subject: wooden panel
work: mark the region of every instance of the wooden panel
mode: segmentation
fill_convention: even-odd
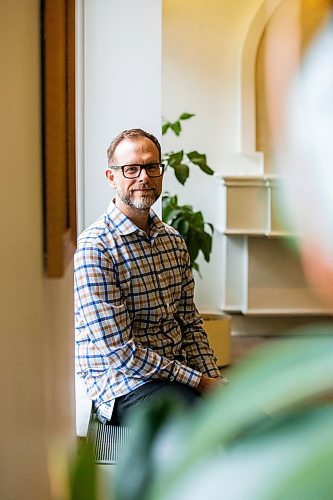
[[[75,0],[44,0],[42,4],[43,58],[42,68],[43,72],[43,147],[44,189],[44,223],[46,270],[48,277],[61,277],[75,249],[76,233],[76,200],[75,137]]]
[[[295,253],[291,252],[285,244],[280,239],[254,238],[248,238],[248,296],[247,313],[258,314],[329,314],[330,312],[316,297],[308,286],[298,257]]]
[[[255,233],[264,235],[266,233],[268,224],[267,217],[267,190],[264,185],[259,186],[249,186],[227,187],[227,231],[238,230],[244,234]]]

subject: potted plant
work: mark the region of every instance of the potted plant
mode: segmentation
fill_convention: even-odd
[[[190,205],[181,205],[179,204],[177,195],[172,195],[167,192],[162,197],[162,220],[177,229],[184,239],[186,243],[189,253],[191,262],[191,267],[197,271],[200,276],[199,266],[197,262],[199,252],[202,252],[205,260],[209,263],[212,246],[213,225],[205,221],[201,211],[197,211]],[[187,153],[182,150],[176,151],[172,151],[163,155],[163,161],[169,169],[173,169],[176,178],[183,186],[190,175],[190,168],[197,167],[203,172],[209,175],[213,175],[214,171],[207,165],[206,155],[194,150]],[[162,127],[162,135],[165,135],[168,131],[172,131],[178,137],[182,130],[182,121],[187,120],[196,115],[189,113],[182,113],[175,122],[165,121]]]
[[[201,277],[197,257],[201,251],[207,263],[209,262],[212,249],[212,238],[214,230],[213,225],[205,221],[202,212],[194,210],[191,205],[180,205],[177,196],[165,192],[162,198],[162,219],[179,231],[186,243],[190,256],[191,266]],[[221,367],[230,364],[230,352],[231,316],[224,314],[202,314],[204,322],[204,327],[217,359],[217,364]],[[169,168],[173,170],[176,178],[183,186],[189,177],[191,168],[198,168],[207,175],[213,175],[214,171],[207,163],[206,155],[194,150],[187,153],[183,150],[167,152],[163,157],[163,161]],[[182,113],[175,122],[165,121],[162,127],[162,136],[171,131],[178,137],[182,130],[182,122],[196,116],[191,113]]]

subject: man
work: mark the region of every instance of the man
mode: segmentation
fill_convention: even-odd
[[[101,421],[122,422],[129,409],[146,400],[157,397],[166,390],[172,388],[190,406],[201,396],[221,383],[221,377],[200,318],[193,302],[193,282],[189,262],[189,257],[184,241],[175,229],[162,222],[150,208],[161,194],[164,167],[161,163],[161,148],[157,138],[140,129],[133,129],[122,132],[114,139],[108,150],[107,180],[115,190],[116,196],[103,216],[81,234],[75,258],[75,287],[77,366],[78,374],[85,379],[89,395],[94,402]]]

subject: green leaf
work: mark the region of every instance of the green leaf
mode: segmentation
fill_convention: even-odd
[[[182,222],[182,219],[180,218],[176,218],[174,219],[173,219],[170,225],[176,229],[180,232],[179,228]]]
[[[191,162],[198,166],[204,172],[209,175],[213,175],[214,171],[207,165],[206,157],[207,156],[196,151],[191,151],[193,152],[187,153],[187,156]]]
[[[182,235],[184,238],[184,240],[189,230],[190,226],[189,221],[187,220],[183,220],[182,229]]]
[[[206,155],[200,153],[196,151],[192,151],[192,152],[187,153],[187,155],[190,161],[191,161],[195,164],[204,163],[206,163]]]
[[[179,164],[182,162],[184,154],[183,150],[171,154],[166,157],[166,160],[169,165],[174,168],[174,166]]]
[[[176,227],[175,224],[177,217],[181,214],[181,210],[178,208],[173,207],[169,214],[168,218],[166,222],[174,227]]]
[[[206,262],[209,262],[212,248],[212,239],[211,235],[205,232],[200,232],[198,235],[200,242],[200,248],[204,255]]]
[[[199,165],[199,168],[205,173],[209,175],[214,175],[214,170],[213,170],[206,164],[204,165]]]
[[[170,214],[178,205],[178,200],[176,195],[174,196],[169,196],[169,194],[164,194],[162,198],[162,219],[163,221],[168,223],[169,218]]]
[[[202,212],[198,211],[196,212],[194,212],[192,218],[192,225],[195,226],[196,229],[201,232],[204,232],[204,220]]]
[[[195,116],[195,114],[188,113],[184,113],[180,115],[179,119],[181,120],[185,120],[190,119],[190,118]]]
[[[201,279],[202,277],[202,275],[201,275],[198,263],[194,262],[193,262],[191,266],[192,270],[193,268],[199,275]]]
[[[204,223],[208,225],[210,229],[212,234],[214,233],[214,228],[213,224],[206,222]]]
[[[207,224],[213,233],[213,226],[209,223],[205,223],[205,222],[201,211],[194,212],[193,207],[189,205],[179,206],[177,196],[171,196],[168,194],[164,194],[162,198],[162,217],[163,221],[171,225],[180,232],[185,241],[190,255],[191,267],[196,269],[194,264],[200,250],[203,253],[205,260],[209,262],[212,246],[212,238],[210,234],[205,231],[205,224]],[[189,175],[185,164],[186,169],[185,174]]]
[[[172,195],[174,196],[169,195],[169,193],[164,193],[162,199],[163,208],[164,207],[169,207],[167,206],[173,207],[177,207],[178,205],[178,200],[177,195]]]
[[[167,131],[170,127],[170,123],[168,122],[162,125],[162,135],[165,135]]]
[[[180,121],[177,121],[175,122],[171,124],[170,123],[170,127],[177,136],[179,136],[181,131],[181,125]]]
[[[189,175],[189,168],[187,165],[183,164],[179,164],[174,166],[175,175],[178,181],[183,185],[184,185]]]
[[[192,264],[196,259],[198,255],[200,248],[200,247],[196,232],[192,230],[190,230],[185,241],[186,242],[188,251],[190,256],[191,266],[193,268]]]

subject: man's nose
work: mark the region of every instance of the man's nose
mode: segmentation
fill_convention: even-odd
[[[139,177],[139,179],[144,180],[150,179],[149,178],[149,177],[145,168],[142,167],[141,170]]]

